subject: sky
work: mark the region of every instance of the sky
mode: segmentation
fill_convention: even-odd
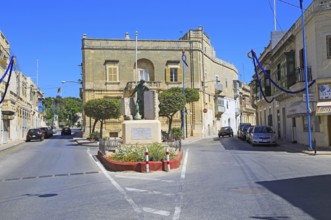
[[[209,36],[217,57],[227,62],[234,64],[238,71],[239,80],[247,83],[251,81],[254,72],[252,61],[247,57],[247,53],[252,49],[258,54],[262,53],[264,48],[269,44],[270,34],[274,29],[273,6],[275,0],[247,0],[235,1],[207,0],[201,1],[193,0],[189,1],[171,0],[164,1],[148,0],[135,1],[131,0],[122,1],[106,0],[1,0],[0,30],[8,40],[11,48],[10,53],[17,58],[17,68],[36,83],[46,97],[54,97],[61,94],[56,91],[62,86],[62,97],[79,97],[80,84],[76,83],[81,77],[81,70],[80,65],[82,61],[81,41],[84,33],[89,38],[124,39],[125,33],[129,32],[131,39],[135,39],[135,32],[138,31],[138,46],[139,39],[150,40],[177,40],[189,30],[203,26],[205,33]],[[301,15],[300,0],[276,0],[277,31],[287,31]],[[312,0],[303,0],[303,8],[308,7]]]

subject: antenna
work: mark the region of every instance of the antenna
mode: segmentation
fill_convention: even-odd
[[[274,10],[273,12],[274,18],[274,30],[275,32],[277,28],[276,27],[276,0],[274,0],[274,8],[273,6]]]
[[[37,60],[36,73],[36,84],[38,88],[38,58]]]

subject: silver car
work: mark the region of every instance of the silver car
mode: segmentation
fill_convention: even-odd
[[[255,126],[252,126],[248,128],[247,131],[246,136],[246,140],[248,143],[252,143],[252,136],[253,132],[252,134],[254,127]]]
[[[253,146],[256,145],[276,145],[276,137],[275,133],[270,126],[255,126],[252,131],[250,138],[250,141]]]

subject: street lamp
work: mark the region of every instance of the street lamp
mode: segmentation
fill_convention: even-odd
[[[74,81],[68,80],[69,81],[65,80],[61,81],[62,84],[67,83],[71,83],[82,84],[82,80],[80,79],[76,80],[78,81]],[[60,88],[60,95],[62,98],[62,85]]]

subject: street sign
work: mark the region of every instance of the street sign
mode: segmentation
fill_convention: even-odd
[[[315,98],[314,94],[308,94],[309,103],[310,102],[316,102],[316,98]],[[303,94],[303,101],[306,102],[306,94]]]

